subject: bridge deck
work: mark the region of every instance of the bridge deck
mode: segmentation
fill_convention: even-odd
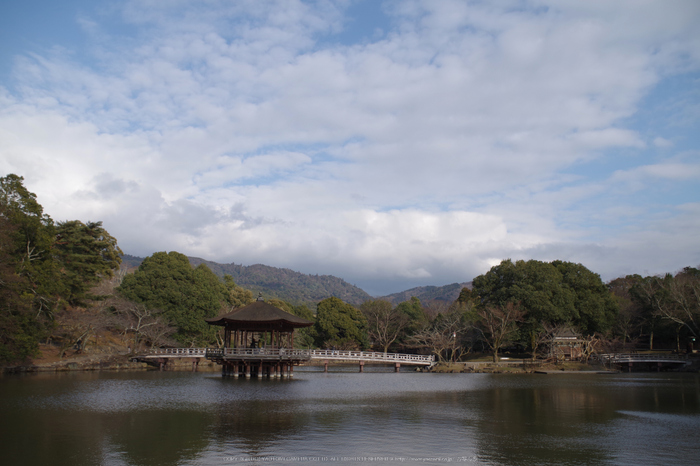
[[[597,356],[599,360],[603,362],[616,364],[617,363],[623,364],[628,363],[672,363],[689,364],[687,356],[683,355],[658,353],[659,354],[631,353],[614,353],[610,354],[600,354]]]
[[[432,365],[435,361],[434,356],[394,353],[330,350],[314,350],[279,348],[227,348],[223,349],[215,348],[164,348],[160,349],[153,349],[136,357],[149,359],[164,358],[206,358],[216,360],[289,360],[306,361],[313,360],[358,361],[382,363],[396,363],[412,365]]]

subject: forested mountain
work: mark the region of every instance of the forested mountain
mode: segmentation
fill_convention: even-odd
[[[427,286],[417,287],[404,291],[388,295],[380,298],[388,301],[395,305],[405,301],[409,301],[413,297],[417,297],[424,305],[429,302],[434,301],[445,301],[452,304],[459,296],[463,287],[471,288],[471,282],[466,283],[455,283],[443,286]]]
[[[350,304],[358,305],[372,298],[368,293],[340,278],[330,275],[309,275],[284,268],[278,268],[259,264],[248,266],[233,263],[223,264],[189,256],[190,263],[194,266],[205,264],[216,274],[221,277],[227,274],[232,276],[236,284],[253,291],[256,296],[259,291],[267,298],[277,298],[295,305],[306,304],[313,307],[320,301],[329,297],[337,297]],[[438,300],[451,303],[457,299],[463,287],[471,288],[471,282],[455,283],[443,286],[423,286],[396,293],[380,298],[388,301],[395,305],[415,297],[419,298],[423,304]],[[144,259],[126,254],[122,258],[122,265],[130,269],[138,266]]]
[[[337,297],[347,303],[358,305],[372,297],[361,289],[348,283],[342,279],[331,275],[309,275],[284,268],[278,268],[259,264],[248,266],[233,263],[227,264],[219,264],[190,256],[189,261],[195,266],[204,263],[216,274],[222,277],[226,274],[231,275],[237,285],[251,290],[256,296],[259,291],[267,298],[277,298],[295,305],[306,303],[314,306],[320,301],[329,297]]]
[[[204,264],[220,277],[229,274],[237,285],[250,290],[256,295],[261,291],[265,298],[276,298],[294,305],[305,304],[315,307],[318,302],[329,297],[337,297],[349,304],[358,305],[372,297],[361,289],[348,283],[342,279],[331,275],[309,275],[284,268],[278,268],[259,264],[248,266],[233,263],[227,264],[222,264],[194,257],[187,257],[194,267]],[[124,265],[128,268],[137,267],[144,259],[134,256],[124,255],[122,259]]]

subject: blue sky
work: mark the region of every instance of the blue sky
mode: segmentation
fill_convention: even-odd
[[[0,174],[19,173],[54,220],[101,220],[126,253],[143,256],[173,250],[219,262],[260,263],[315,274],[334,274],[378,296],[417,286],[469,281],[505,258],[578,261],[607,280],[629,273],[658,274],[700,263],[700,2],[688,1],[411,1],[68,1],[4,1],[0,7]]]

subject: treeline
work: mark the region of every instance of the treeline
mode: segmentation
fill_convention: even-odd
[[[542,353],[549,337],[558,329],[569,328],[597,342],[599,351],[662,347],[680,350],[700,332],[700,270],[688,267],[673,275],[645,277],[634,275],[603,283],[600,277],[580,264],[561,261],[546,262],[505,260],[474,280],[472,289],[463,288],[454,303],[438,300],[422,303],[416,296],[396,305],[381,299],[369,299],[355,306],[335,296],[319,300],[314,314],[307,306],[267,297],[268,302],[286,311],[314,322],[314,326],[300,330],[295,342],[300,347],[393,351],[432,352],[442,360],[457,360],[464,352],[481,351],[493,353],[495,360],[505,347],[536,355]],[[122,344],[137,347],[160,346],[213,346],[222,344],[221,328],[207,325],[206,320],[253,302],[253,292],[237,284],[229,273],[220,278],[204,262],[194,267],[185,255],[175,252],[158,252],[143,260],[132,275],[119,268],[121,253],[115,238],[102,228],[101,222],[53,222],[16,174],[0,178],[0,363],[11,363],[38,355],[40,341],[57,344],[63,354],[70,348],[76,351],[105,344],[105,334],[118,335]]]
[[[0,362],[18,361],[38,354],[39,340],[50,338],[57,328],[57,320],[68,307],[77,306],[93,298],[89,289],[106,277],[111,277],[120,262],[117,241],[102,228],[101,222],[83,222],[76,220],[56,223],[44,212],[35,195],[24,187],[22,177],[11,174],[0,179]]]

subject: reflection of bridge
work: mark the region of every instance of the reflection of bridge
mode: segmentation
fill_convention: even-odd
[[[662,353],[611,353],[609,354],[598,354],[597,359],[610,366],[615,365],[627,365],[629,371],[632,371],[633,364],[644,364],[651,365],[655,364],[657,371],[665,366],[667,367],[681,365],[690,365],[687,355]]]
[[[364,363],[376,363],[393,364],[397,373],[401,365],[432,366],[435,362],[434,356],[394,353],[335,350],[313,350],[268,347],[264,348],[171,348],[153,349],[147,352],[136,355],[133,359],[159,365],[162,369],[170,358],[193,358],[193,369],[200,359],[204,358],[222,364],[222,372],[227,375],[237,375],[242,373],[249,377],[251,369],[257,370],[259,377],[263,369],[269,369],[271,377],[284,376],[285,371],[290,376],[294,365],[316,360],[324,360],[324,371],[328,370],[329,361],[348,362],[359,362],[359,372],[363,372]]]

